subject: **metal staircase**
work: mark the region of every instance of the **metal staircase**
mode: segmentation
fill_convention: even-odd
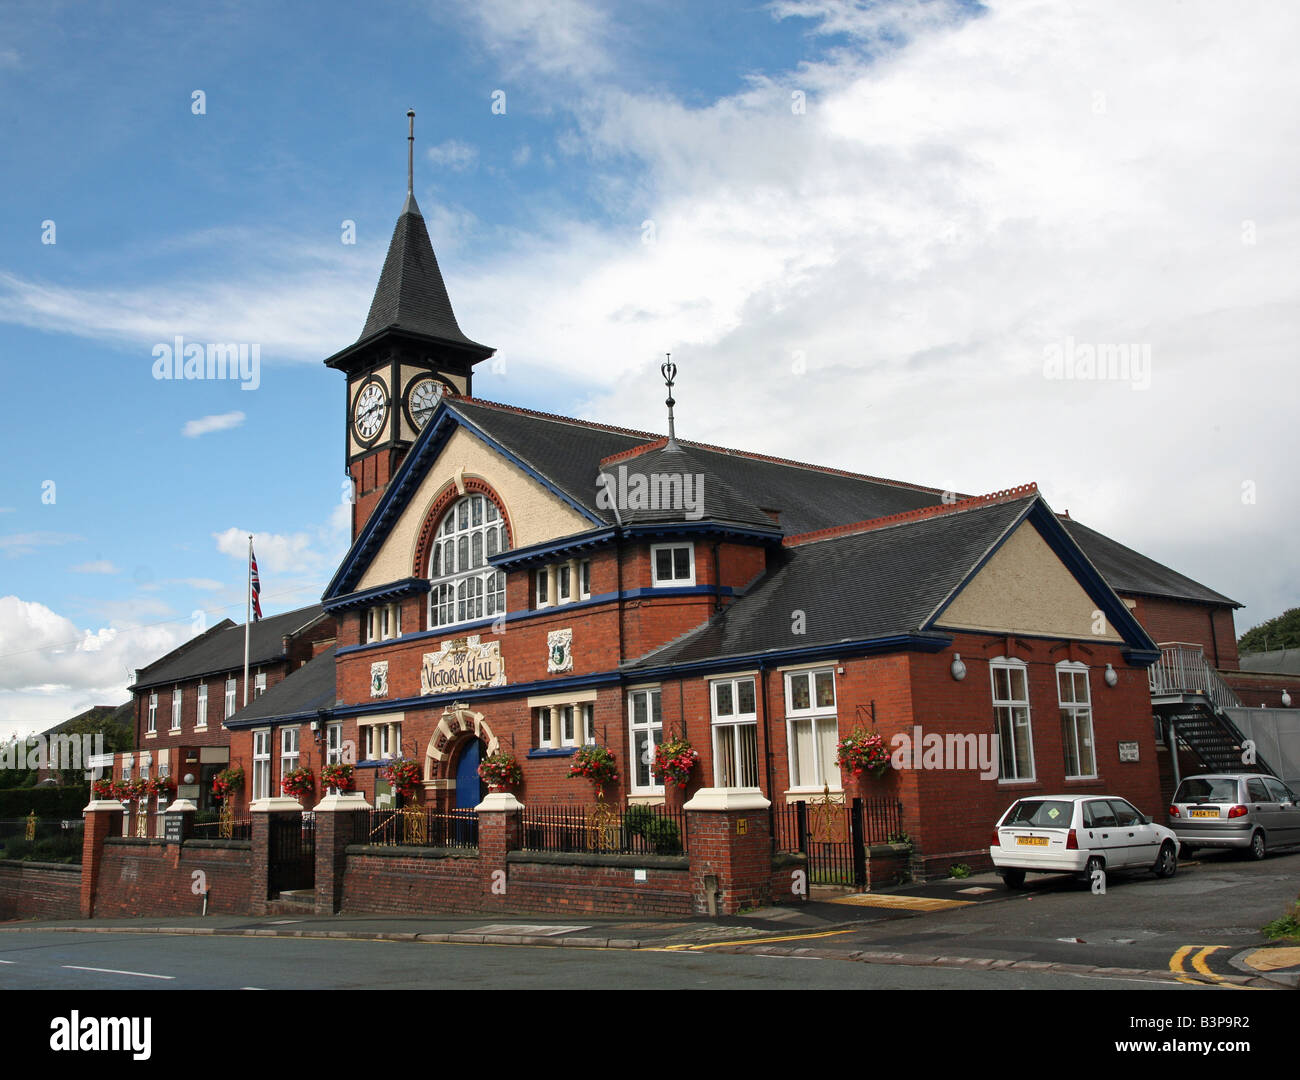
[[[1265,762],[1257,756],[1252,764],[1243,763],[1245,737],[1224,710],[1242,707],[1239,698],[1206,660],[1201,645],[1175,642],[1160,644],[1161,659],[1149,669],[1152,707],[1164,730],[1198,758],[1206,772],[1238,772],[1271,771]]]

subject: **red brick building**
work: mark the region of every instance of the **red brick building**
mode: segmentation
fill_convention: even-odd
[[[1116,792],[1153,815],[1161,811],[1161,764],[1147,669],[1162,656],[1156,641],[1195,641],[1213,665],[1235,664],[1234,602],[1051,510],[1034,484],[976,497],[478,400],[472,396],[473,367],[493,353],[459,330],[418,206],[408,194],[361,338],[325,362],[346,376],[347,465],[356,485],[352,546],[322,599],[338,641],[265,695],[228,719],[231,761],[245,768],[248,800],[276,795],[286,769],[355,759],[359,789],[383,806],[391,797],[379,769],[399,754],[419,762],[425,803],[472,808],[485,792],[476,768],[487,753],[509,751],[522,767],[524,804],[590,803],[593,786],[567,775],[577,749],[593,742],[614,754],[620,777],[603,794],[620,803],[660,803],[669,795],[650,773],[654,745],[683,737],[700,753],[687,795],[709,786],[760,795],[777,803],[856,794],[897,798],[922,872],[985,853],[990,824],[1013,799],[1029,792]],[[908,766],[862,784],[836,767],[836,741],[855,730],[879,732],[895,749],[918,743]]]

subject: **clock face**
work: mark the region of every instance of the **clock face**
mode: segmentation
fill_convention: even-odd
[[[376,381],[371,381],[365,385],[357,397],[354,406],[354,430],[359,440],[367,442],[373,440],[383,427],[387,411],[387,398],[382,384]]]
[[[417,429],[422,429],[436,408],[447,388],[440,380],[428,377],[417,379],[412,385],[408,394],[408,407],[411,419]]]

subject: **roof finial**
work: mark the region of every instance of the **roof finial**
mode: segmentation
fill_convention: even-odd
[[[668,396],[666,400],[668,411],[668,440],[665,448],[677,448],[677,443],[675,437],[675,432],[673,408],[675,404],[672,391],[677,372],[677,366],[671,362],[671,353],[665,353],[666,359],[660,369],[668,390]]]
[[[408,196],[413,195],[413,164],[414,122],[415,112],[413,108],[407,110],[408,124]]]

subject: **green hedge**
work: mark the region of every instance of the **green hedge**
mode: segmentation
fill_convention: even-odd
[[[26,818],[33,810],[41,818],[76,819],[90,800],[89,787],[46,787],[42,788],[0,789],[0,819]]]

